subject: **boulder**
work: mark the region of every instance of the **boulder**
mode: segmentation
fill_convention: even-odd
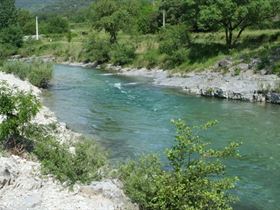
[[[271,92],[267,94],[266,97],[267,102],[268,102],[276,104],[280,104],[280,93],[277,93]]]
[[[218,67],[223,68],[227,68],[231,66],[232,65],[232,61],[228,60],[230,59],[227,59],[223,60],[219,62],[218,63]]]

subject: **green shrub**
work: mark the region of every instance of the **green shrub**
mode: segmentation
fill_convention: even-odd
[[[188,57],[189,53],[188,49],[182,48],[177,50],[171,55],[168,55],[165,60],[165,64],[164,64],[166,68],[173,68],[180,65],[188,60]]]
[[[197,132],[211,127],[214,123],[209,123],[200,127],[190,127],[180,120],[175,122],[177,129],[176,144],[166,152],[168,160],[168,164],[161,163],[157,157],[152,156],[143,158],[139,161],[132,161],[128,163],[120,168],[120,178],[123,182],[125,192],[129,195],[133,202],[137,202],[141,209],[158,210],[171,210],[207,209],[211,210],[222,209],[232,209],[230,205],[236,199],[228,192],[235,187],[236,178],[229,178],[224,176],[225,172],[225,167],[222,160],[227,158],[236,157],[237,153],[236,151],[239,144],[233,143],[221,150],[215,150],[208,148],[208,144],[204,142]]]
[[[58,16],[54,16],[46,20],[45,23],[43,22],[42,32],[46,34],[57,34],[68,33],[70,28],[68,20],[62,17]]]
[[[35,61],[31,63],[29,63],[18,61],[13,61],[11,62],[9,61],[4,63],[2,68],[1,70],[7,73],[13,74],[17,76],[22,80],[26,79],[32,84],[38,87],[43,88],[47,88],[48,84],[52,77],[52,74],[53,68],[51,64],[48,64],[41,61]]]
[[[30,67],[31,70],[27,77],[31,84],[41,88],[47,88],[50,80],[51,80],[52,76],[53,67],[51,64],[43,63],[45,62],[36,61],[38,62],[33,62]]]
[[[146,52],[143,56],[143,65],[149,69],[157,66],[158,65],[158,61],[157,63],[159,55],[157,50],[150,50]]]
[[[84,57],[85,57],[87,61],[96,62],[97,62],[100,64],[107,62],[111,59],[110,58],[109,54],[111,50],[111,45],[109,41],[109,40],[95,36],[91,36],[88,40],[84,47],[84,53],[85,53]]]
[[[279,61],[275,61],[275,63],[273,65],[272,69],[272,73],[280,76],[280,59]]]
[[[7,44],[18,48],[22,46],[23,44],[23,33],[20,27],[16,25],[12,25],[4,29],[0,32],[0,44]]]
[[[106,158],[103,151],[101,149],[94,141],[84,139],[73,145],[75,149],[75,153],[71,153],[68,145],[64,144],[60,144],[56,139],[50,136],[46,137],[42,137],[42,136],[37,137],[35,141],[34,153],[38,158],[42,165],[42,169],[43,173],[48,174],[53,174],[56,178],[62,182],[67,182],[70,186],[78,182],[85,183],[89,183],[94,180],[99,180],[101,177],[100,168],[106,164]]]
[[[116,65],[123,65],[127,64],[132,63],[134,59],[136,56],[135,52],[136,50],[135,46],[132,44],[126,43],[128,44],[116,44],[114,45],[112,50],[110,53],[111,61]]]
[[[21,138],[24,134],[26,127],[30,121],[38,112],[40,107],[40,103],[38,99],[32,94],[21,91],[14,87],[13,88],[9,87],[6,83],[0,82],[0,115],[3,120],[0,125],[0,141],[7,141],[6,143],[10,144],[14,140],[14,147],[19,141],[23,139]]]
[[[12,55],[16,54],[18,49],[14,46],[9,44],[1,44],[0,42],[0,58],[1,60],[5,60],[8,57]]]
[[[159,40],[160,40],[159,44],[159,49],[161,53],[165,53],[166,54],[171,55],[176,51],[177,51],[181,48],[187,48],[190,43],[190,39],[188,29],[183,25],[177,25],[175,26],[169,26],[165,28],[162,29],[159,35]]]

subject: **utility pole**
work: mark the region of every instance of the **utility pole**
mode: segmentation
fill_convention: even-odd
[[[38,20],[38,16],[36,16],[36,40],[39,40],[39,31]]]
[[[166,23],[166,10],[165,9],[162,11],[163,15],[163,27],[165,27]]]

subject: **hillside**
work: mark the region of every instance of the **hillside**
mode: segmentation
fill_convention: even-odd
[[[22,8],[30,10],[34,12],[38,12],[46,14],[55,14],[68,13],[79,10],[80,9],[87,6],[94,1],[92,0],[16,0],[16,5],[18,8]]]
[[[56,0],[52,3],[47,5],[41,9],[39,11],[45,14],[65,14],[69,13],[76,12],[80,9],[85,7],[91,4],[94,0]]]
[[[47,5],[51,4],[58,1],[59,0],[16,0],[16,5],[18,8],[22,8],[27,9],[32,11],[36,11],[43,8]]]

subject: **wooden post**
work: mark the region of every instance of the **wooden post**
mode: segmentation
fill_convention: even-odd
[[[166,10],[164,10],[162,11],[163,15],[163,27],[165,27],[166,23]]]
[[[38,20],[38,16],[36,16],[36,40],[39,40],[39,31]]]

